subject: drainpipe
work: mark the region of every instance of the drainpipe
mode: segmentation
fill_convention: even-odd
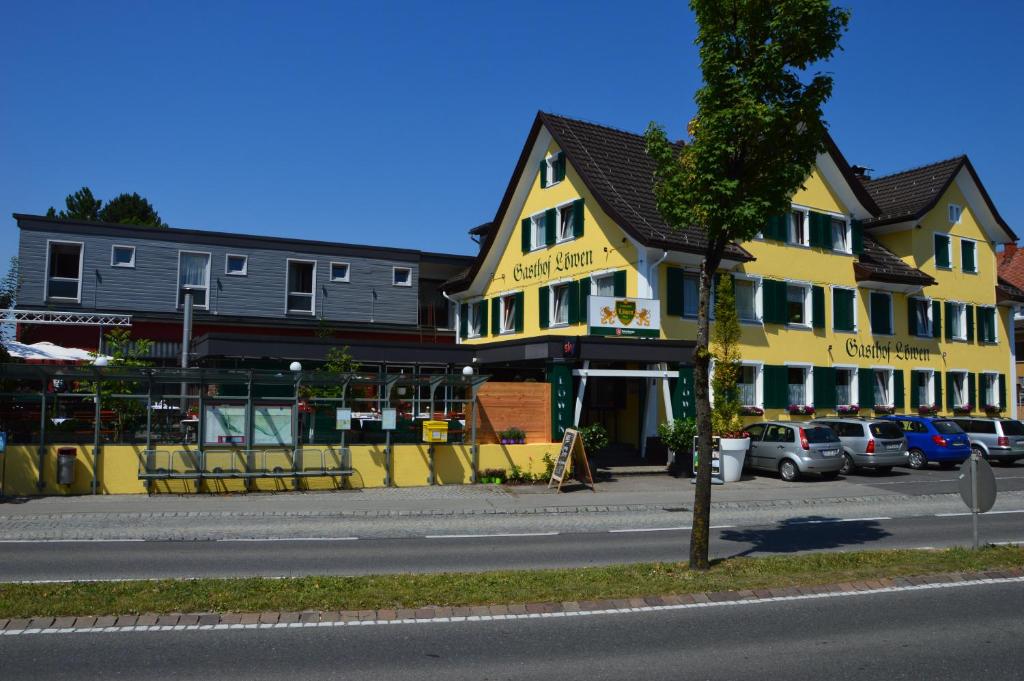
[[[655,287],[652,281],[657,281],[657,267],[667,259],[669,253],[666,249],[662,254],[661,258],[651,265],[648,269],[648,287],[653,298]]]

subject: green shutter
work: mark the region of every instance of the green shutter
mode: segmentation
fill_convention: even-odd
[[[626,270],[620,270],[613,273],[613,295],[617,297],[626,297]]]
[[[936,339],[940,339],[942,331],[942,304],[938,301],[932,301],[931,305],[932,307],[932,336]]]
[[[556,157],[554,162],[555,172],[555,181],[561,181],[565,179],[566,169],[566,161],[564,153],[560,152]]]
[[[666,270],[666,289],[665,293],[667,314],[682,317],[684,309],[683,298],[683,270],[675,267],[668,267]]]
[[[782,215],[769,216],[768,223],[762,232],[763,238],[786,242],[788,229],[788,215]]]
[[[673,415],[675,419],[695,418],[696,414],[696,405],[694,387],[694,368],[690,366],[678,365],[678,375],[672,395]]]
[[[573,211],[574,219],[573,224],[575,238],[582,237],[584,233],[584,199],[579,199],[573,202]]]
[[[580,281],[573,280],[568,283],[568,297],[569,301],[568,318],[569,325],[577,324],[581,321],[580,314],[579,295]]]
[[[1006,375],[1001,373],[998,376],[998,392],[999,406],[1005,409],[1007,408],[1006,394],[1007,388]]]
[[[778,365],[764,365],[763,370],[764,399],[766,408],[785,409],[788,405],[788,388],[787,367]]]
[[[762,282],[762,290],[764,314],[764,321],[770,323],[787,324],[786,305],[786,290],[787,286],[785,282],[771,279],[764,279]]]
[[[953,326],[954,304],[948,301],[944,303],[945,327],[945,340],[950,342],[953,338]]]
[[[858,371],[858,403],[863,407],[870,408],[874,406],[874,392],[875,386],[874,371],[869,368],[861,367]]]
[[[908,297],[906,298],[907,304],[907,324],[908,334],[912,336],[919,336],[915,312],[916,312],[917,299]]]
[[[548,286],[540,286],[538,290],[539,320],[539,325],[541,329],[545,329],[549,328],[549,316],[550,294],[550,290]]]
[[[851,224],[851,243],[853,253],[858,255],[862,253],[864,249],[864,242],[863,227],[859,220],[853,220]]]
[[[522,333],[524,329],[524,302],[525,296],[521,291],[515,294],[515,333]]]
[[[965,306],[966,328],[966,342],[974,342],[974,323],[975,319],[974,306],[969,304]]]
[[[833,288],[833,326],[835,330],[851,332],[854,331],[854,292],[847,289]]]
[[[474,304],[478,306],[480,319],[480,336],[488,336],[488,308],[486,300],[482,300]]]
[[[905,388],[904,373],[903,369],[898,368],[893,370],[893,387],[894,397],[893,406],[897,409],[903,410],[905,406]]]
[[[975,372],[967,372],[967,386],[968,390],[967,395],[968,404],[970,404],[973,409],[977,408],[975,384]]]
[[[836,384],[835,369],[831,367],[819,367],[817,366],[813,368],[813,380],[814,406],[816,410],[833,409],[836,407]]]
[[[557,237],[557,222],[558,218],[557,214],[557,210],[552,208],[545,211],[544,217],[545,223],[545,242],[548,247],[556,243]]]
[[[524,218],[521,222],[521,249],[524,254],[531,250],[531,234],[532,220],[529,218]]]
[[[871,334],[877,334],[888,335],[892,334],[892,330],[890,321],[890,308],[892,301],[890,295],[882,293],[870,292],[870,304]]]
[[[500,305],[500,297],[496,297],[491,300],[491,325],[492,335],[496,336],[500,334],[501,330]]]
[[[580,281],[578,289],[579,323],[587,324],[589,319],[589,297],[591,293],[592,280],[588,278]]]
[[[953,411],[955,404],[955,385],[953,376],[953,372],[946,372],[946,405],[948,411]]]
[[[812,327],[817,328],[826,329],[825,310],[825,299],[823,286],[812,286]]]
[[[915,411],[921,406],[918,391],[919,376],[925,372],[910,370],[910,406],[913,411]]]
[[[974,242],[961,240],[961,262],[962,270],[966,272],[976,272],[975,246]]]
[[[945,235],[940,235],[936,234],[934,239],[936,267],[941,268],[949,269],[951,266],[949,255],[950,247],[949,249],[950,238]]]
[[[547,159],[541,159],[539,163],[539,178],[540,186],[542,189],[547,187],[547,180],[546,176],[547,164]]]
[[[459,331],[461,340],[468,337],[468,311],[469,307],[465,302],[459,305],[460,322]]]
[[[937,371],[933,373],[934,397],[934,403],[936,407],[941,409],[943,402],[943,388],[942,373]]]
[[[830,230],[831,219],[828,215],[810,210],[809,215],[809,245],[813,247],[830,248],[831,246],[829,236],[826,236],[826,230]]]

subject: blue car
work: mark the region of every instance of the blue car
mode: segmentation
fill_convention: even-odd
[[[884,419],[894,421],[903,429],[908,447],[908,465],[914,469],[922,469],[932,460],[944,468],[949,468],[968,459],[971,452],[969,437],[956,423],[949,419],[917,416],[885,416]]]

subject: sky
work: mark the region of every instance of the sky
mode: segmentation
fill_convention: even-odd
[[[105,200],[125,191],[143,194],[171,226],[473,254],[468,228],[492,220],[538,109],[639,132],[654,120],[682,138],[700,80],[694,19],[685,2],[574,2],[216,2],[7,2],[0,5],[0,270],[18,247],[14,212],[41,214],[84,185]],[[835,74],[834,96],[824,110],[832,135],[851,164],[866,165],[876,176],[967,153],[1009,226],[1023,233],[1024,79],[1018,46],[1024,3],[1007,0],[850,0],[852,19],[840,53],[817,69]]]

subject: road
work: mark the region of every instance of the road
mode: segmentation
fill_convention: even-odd
[[[0,581],[15,581],[205,577],[334,575],[575,567],[628,562],[685,560],[689,530],[668,526],[596,532],[469,535],[436,535],[399,539],[171,541],[107,541],[3,542]],[[768,525],[717,527],[712,531],[711,550],[714,558],[810,551],[940,547],[971,543],[970,515],[960,514],[901,518],[868,517],[849,518],[807,515]],[[1024,543],[1024,510],[989,514],[981,518],[982,541]]]
[[[433,678],[462,680],[559,678],[565,681],[640,678],[650,681],[688,679],[890,680],[903,679],[1017,681],[1024,665],[1023,581],[1011,582],[797,600],[767,601],[674,610],[554,618],[337,627],[32,635],[0,638],[0,655],[6,672],[27,678],[76,680],[101,678],[150,679],[207,678],[252,680],[294,678],[309,680],[343,678],[402,680]]]

